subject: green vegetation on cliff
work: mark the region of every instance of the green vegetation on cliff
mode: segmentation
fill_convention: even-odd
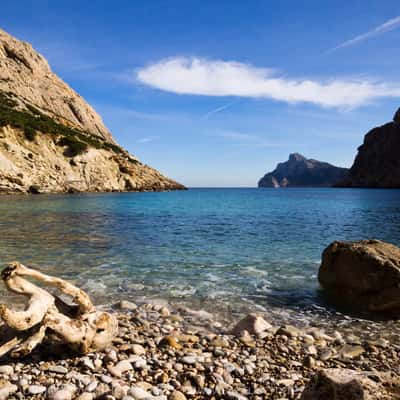
[[[53,135],[56,144],[62,146],[68,146],[65,155],[69,157],[73,157],[84,152],[90,147],[108,149],[118,154],[124,151],[120,147],[97,136],[59,123],[43,113],[33,106],[25,103],[26,109],[18,109],[18,103],[13,97],[12,93],[0,91],[0,127],[9,125],[15,128],[23,130],[25,137],[28,141],[34,141],[38,132]]]

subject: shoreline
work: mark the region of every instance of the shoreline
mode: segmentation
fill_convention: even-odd
[[[14,399],[28,398],[61,400],[76,399],[84,400],[97,399],[155,399],[164,400],[205,399],[231,399],[235,400],[256,399],[298,399],[312,376],[319,370],[327,368],[347,368],[358,371],[367,371],[384,376],[384,386],[393,399],[400,395],[400,369],[399,364],[400,346],[385,339],[365,340],[353,334],[337,331],[328,333],[316,327],[300,328],[292,326],[273,326],[265,321],[262,329],[255,323],[240,327],[232,334],[231,328],[206,311],[148,303],[137,305],[128,301],[121,301],[118,308],[113,311],[118,318],[120,328],[111,348],[101,352],[80,356],[65,354],[44,344],[23,361],[4,359],[0,361],[0,397]],[[1,397],[8,389],[10,397]]]

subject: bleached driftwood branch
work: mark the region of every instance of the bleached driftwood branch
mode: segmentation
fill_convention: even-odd
[[[66,344],[73,350],[80,353],[85,353],[103,349],[110,345],[119,328],[116,318],[107,312],[97,311],[86,293],[68,282],[59,278],[49,276],[32,269],[28,268],[17,262],[13,262],[1,272],[1,276],[8,290],[29,297],[28,304],[24,311],[14,311],[4,305],[0,305],[0,317],[9,329],[8,336],[5,343],[0,346],[0,357],[8,353],[13,357],[20,357],[28,354],[43,341],[47,333],[55,334],[57,338]],[[47,285],[55,287],[64,294],[70,296],[77,305],[76,315],[72,317],[66,314],[52,294],[30,282],[25,278],[31,278]]]

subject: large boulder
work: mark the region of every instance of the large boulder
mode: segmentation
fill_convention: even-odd
[[[371,376],[371,373],[351,370],[347,369],[328,369],[317,372],[310,381],[302,393],[301,400],[362,400],[393,399],[397,398],[389,392],[386,389],[380,382],[381,376]]]
[[[337,241],[332,243],[324,250],[318,276],[319,282],[332,296],[337,302],[365,310],[395,316],[400,316],[400,248],[388,243],[377,240],[364,240],[357,242],[343,242]]]

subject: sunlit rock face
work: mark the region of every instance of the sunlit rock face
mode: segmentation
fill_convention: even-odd
[[[142,163],[118,145],[98,114],[83,98],[52,72],[46,59],[29,44],[18,40],[0,29],[0,193],[42,193],[88,191],[133,191],[183,189],[182,185],[164,176],[154,169]]]

